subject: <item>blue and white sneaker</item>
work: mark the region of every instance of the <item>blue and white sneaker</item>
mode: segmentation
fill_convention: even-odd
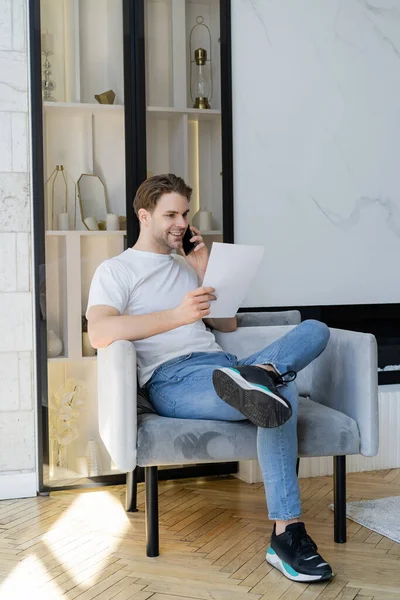
[[[275,529],[275,525],[271,538],[271,544],[267,552],[266,558],[267,562],[279,570],[289,579],[293,581],[304,582],[314,582],[328,580],[334,577],[330,566],[321,556],[317,551],[317,546],[310,536],[307,534],[304,523],[300,522],[287,525],[284,533],[276,536]]]
[[[259,366],[236,366],[234,367],[223,367],[216,369],[213,373],[213,382],[214,388],[219,397],[231,406],[240,411],[246,418],[259,427],[270,428],[278,427],[286,422],[292,414],[292,409],[289,402],[278,390],[278,386],[285,384],[284,375],[280,376]],[[293,372],[288,373],[293,375],[291,381],[297,375]]]

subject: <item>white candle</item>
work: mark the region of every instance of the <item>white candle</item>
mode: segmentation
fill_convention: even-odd
[[[212,213],[208,211],[202,210],[199,212],[198,219],[198,226],[201,232],[202,231],[207,231],[212,229]]]
[[[69,224],[69,217],[68,213],[61,213],[57,215],[57,220],[58,230],[61,231],[67,231],[70,229]]]
[[[41,46],[42,52],[47,51],[49,52],[53,52],[54,44],[54,38],[52,34],[47,33],[43,33],[41,37]]]
[[[94,231],[94,230],[98,230],[98,224],[95,218],[93,217],[88,217],[84,219],[84,222],[88,229]]]
[[[120,227],[119,216],[115,214],[109,213],[106,218],[106,228],[107,230],[116,231],[120,229]]]

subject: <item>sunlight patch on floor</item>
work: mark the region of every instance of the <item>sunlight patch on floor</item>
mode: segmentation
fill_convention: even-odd
[[[94,493],[85,493],[75,496],[70,505],[62,511],[59,518],[41,538],[42,542],[50,551],[44,557],[46,564],[36,557],[34,552],[15,567],[0,587],[0,600],[25,597],[32,599],[32,590],[45,585],[46,596],[39,597],[55,600],[62,597],[63,592],[58,589],[56,584],[50,580],[57,576],[48,572],[58,568],[68,574],[75,584],[85,589],[92,587],[107,564],[108,560],[120,543],[129,526],[129,520],[120,501],[109,491],[98,491]],[[86,557],[90,557],[89,564]]]

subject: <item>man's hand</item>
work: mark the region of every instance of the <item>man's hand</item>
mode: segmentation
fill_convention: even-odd
[[[202,282],[204,278],[208,262],[209,257],[209,253],[207,248],[204,242],[200,232],[196,227],[190,226],[190,228],[193,234],[191,241],[196,243],[196,247],[194,249],[189,255],[185,255],[184,251],[182,250],[183,255],[185,256],[186,260],[191,267],[195,270],[198,276],[200,282]]]
[[[175,310],[178,320],[181,325],[185,325],[193,323],[206,317],[210,312],[210,301],[216,300],[216,296],[214,295],[215,289],[210,287],[201,287],[187,293],[184,297],[181,303]]]

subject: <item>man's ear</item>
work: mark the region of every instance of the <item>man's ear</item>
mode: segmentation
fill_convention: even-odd
[[[149,222],[150,213],[145,209],[144,208],[140,208],[138,212],[138,217],[139,221],[142,225],[147,226]]]

